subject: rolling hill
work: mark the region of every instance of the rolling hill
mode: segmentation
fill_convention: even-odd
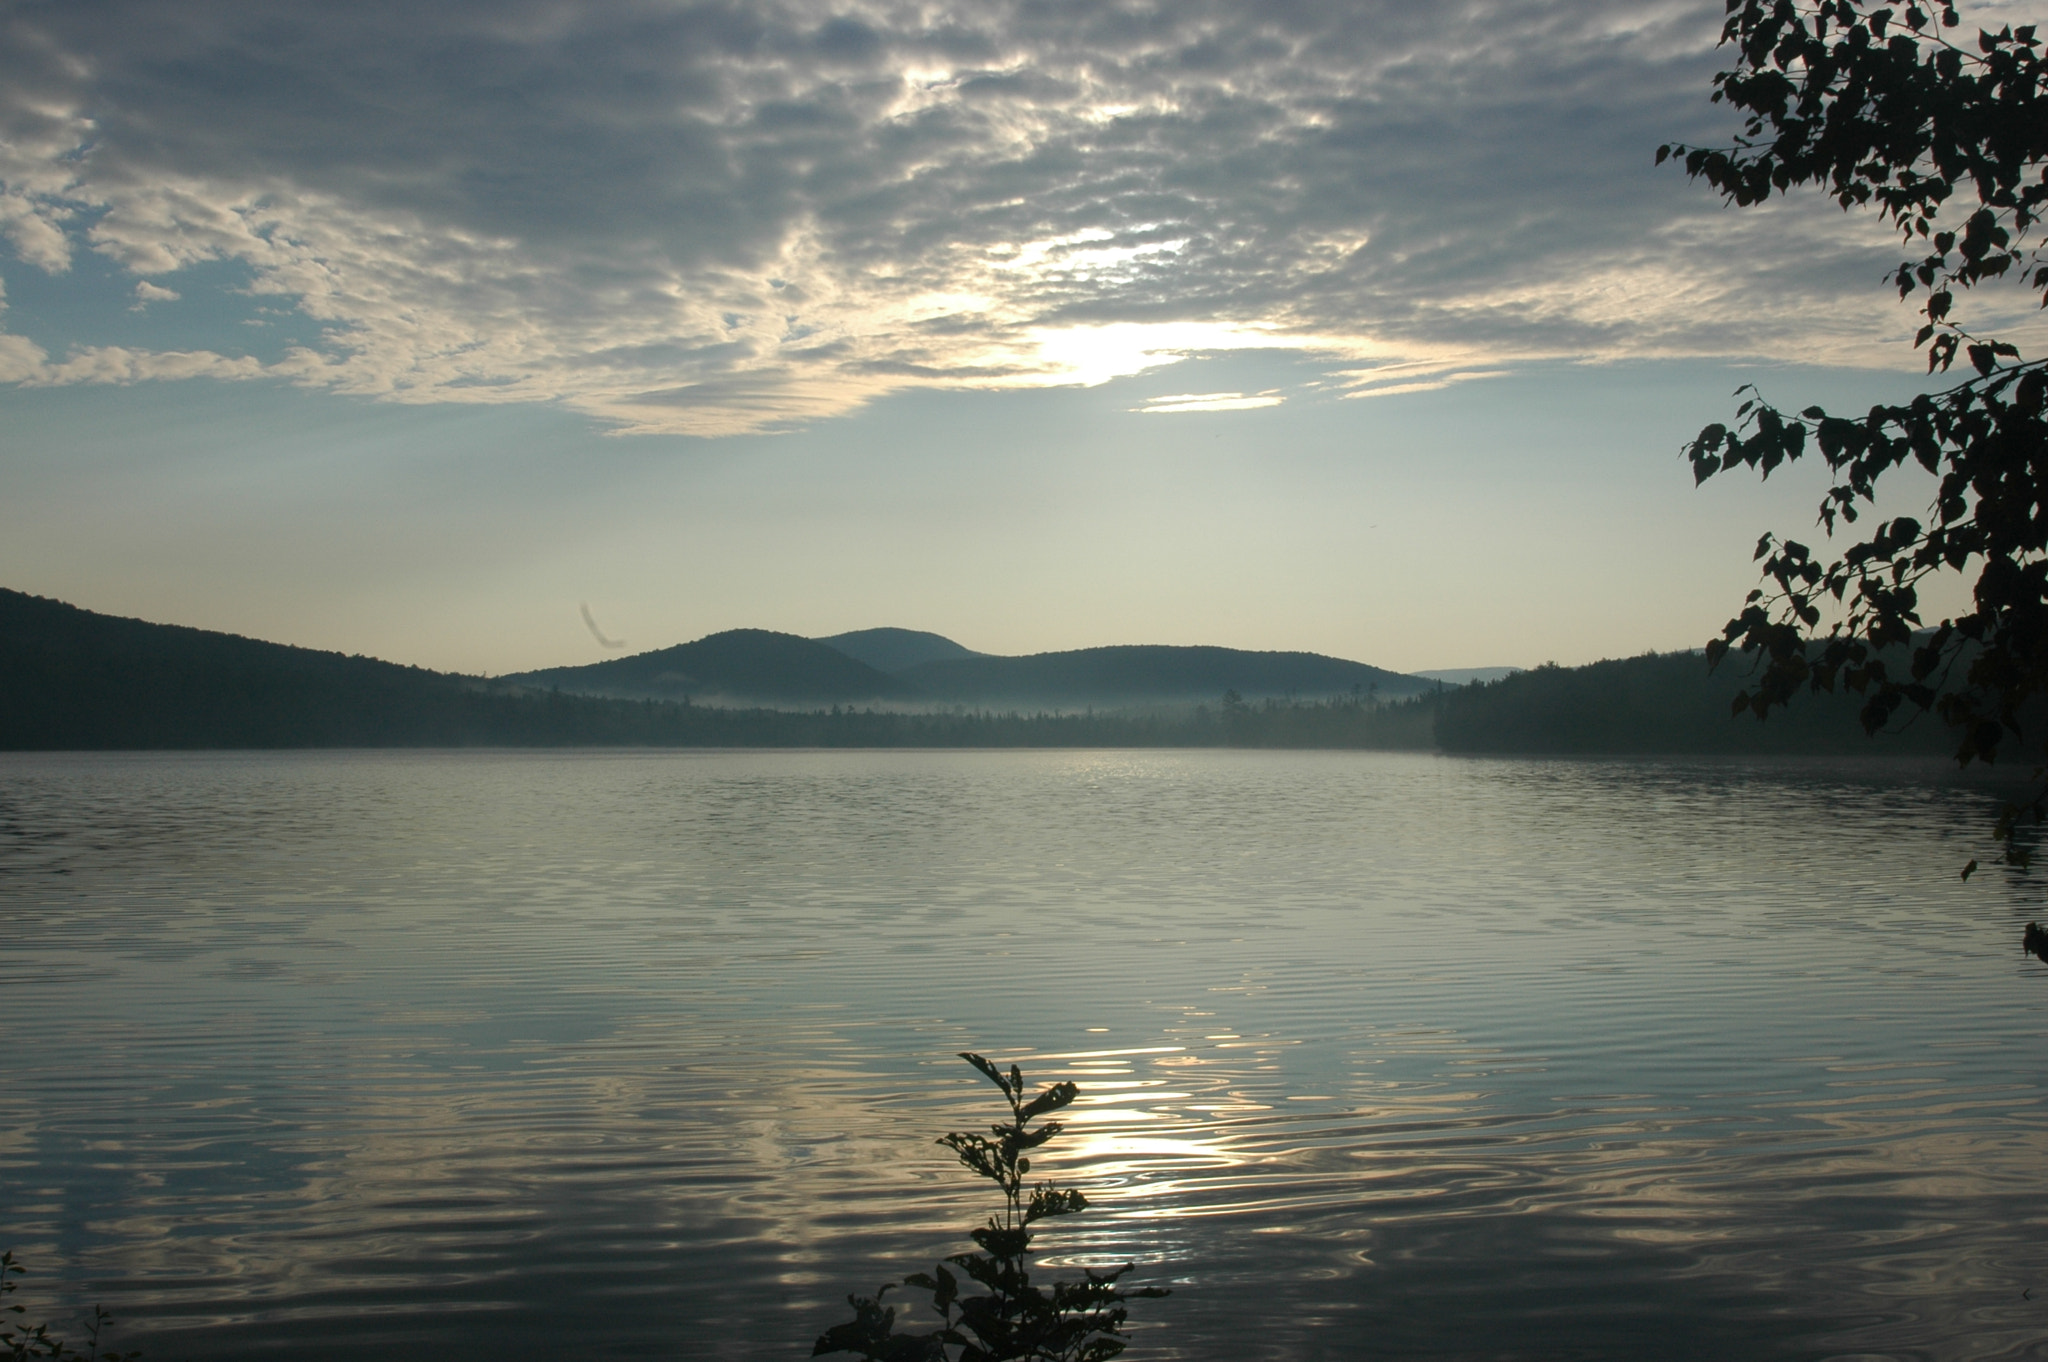
[[[48,599],[0,588],[0,749],[67,749],[335,746],[486,743],[510,741],[519,728],[506,706],[462,678],[366,658],[263,642],[233,635],[103,615]]]
[[[1451,753],[1618,755],[1630,753],[1948,755],[1954,735],[1930,718],[1872,742],[1861,733],[1854,694],[1804,695],[1766,724],[1728,717],[1729,701],[1745,675],[1738,666],[1710,674],[1697,654],[1654,654],[1569,668],[1547,666],[1459,689],[1312,654],[1250,653],[1218,648],[1104,648],[1017,658],[941,657],[914,664],[898,679],[812,640],[745,629],[635,658],[493,681],[99,613],[0,588],[0,750],[619,745],[757,747],[1215,746],[1439,749]],[[538,682],[596,672],[621,689],[689,683],[795,694],[837,691],[830,708],[745,708],[560,692]],[[1236,689],[1243,702],[1145,713],[1142,702],[1179,696],[1208,702]],[[991,713],[1019,693],[1034,694],[1066,716]],[[914,693],[924,703],[878,710],[846,703],[879,691],[892,700]]]
[[[850,632],[816,640],[885,673],[898,674],[909,668],[928,661],[970,658],[983,656],[939,634],[923,631],[885,627]]]
[[[1433,682],[1346,660],[1302,652],[1258,652],[1203,646],[1127,645],[1009,657],[988,656],[937,659],[912,666],[900,675],[931,701],[949,703],[1080,707],[1216,701],[1228,690],[1247,698],[1300,696],[1307,699],[1367,692],[1389,700],[1433,689]]]
[[[1435,688],[1433,681],[1313,653],[1248,651],[1218,647],[1115,646],[1010,657],[976,653],[939,634],[899,628],[877,628],[813,640],[761,630],[732,630],[674,647],[583,666],[532,671],[501,678],[510,683],[583,695],[791,706],[880,703],[901,706],[977,706],[1061,710],[1215,702],[1233,689],[1246,699],[1273,697],[1319,698],[1358,694],[1393,700]]]
[[[1152,720],[1024,718],[727,707],[586,696],[442,673],[362,657],[269,643],[229,634],[111,616],[0,588],[0,751],[417,747],[655,746],[660,747],[959,747],[1180,745],[1221,742],[1225,735]],[[816,644],[794,653],[847,668],[859,665]],[[753,657],[775,656],[774,635]]]
[[[588,665],[531,671],[500,678],[508,683],[594,696],[794,705],[842,704],[922,698],[917,688],[825,643],[790,634],[751,629],[737,629],[714,634],[690,643]]]

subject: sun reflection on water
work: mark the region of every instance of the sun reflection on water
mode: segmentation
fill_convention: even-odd
[[[992,1089],[954,1056],[971,1049],[1083,1092],[1033,1172],[1084,1190],[1091,1210],[1046,1229],[1047,1266],[1130,1262],[1177,1292],[1143,1315],[1137,1357],[1311,1357],[1441,1350],[1446,1319],[1474,1357],[1538,1341],[1560,1356],[1784,1357],[2025,1353],[2048,1327],[2023,1290],[2048,1281],[2039,977],[2008,948],[2030,902],[1996,883],[1927,875],[1981,808],[1842,771],[1241,754],[811,754],[22,760],[0,766],[13,832],[0,831],[10,1082],[0,1086],[0,1229],[60,1293],[105,1298],[149,1354],[236,1359],[293,1347],[368,1359],[401,1333],[444,1356],[511,1357],[541,1329],[592,1339],[592,1355],[670,1346],[685,1328],[720,1358],[787,1356],[855,1291],[961,1251],[987,1200],[934,1137],[992,1120]],[[1820,808],[1842,818],[1846,845],[1827,855],[1789,831]],[[1721,855],[1733,828],[1768,874],[1731,885]]]

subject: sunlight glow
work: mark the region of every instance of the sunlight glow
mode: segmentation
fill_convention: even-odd
[[[1281,337],[1264,328],[1212,322],[1168,322],[1160,323],[1121,323],[1063,328],[1032,328],[1025,334],[1048,373],[1048,383],[1090,386],[1172,364],[1200,353],[1247,349],[1298,348],[1304,343],[1299,338]]]

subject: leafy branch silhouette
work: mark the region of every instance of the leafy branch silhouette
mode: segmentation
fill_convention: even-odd
[[[1736,68],[1715,77],[1713,98],[1744,117],[1732,146],[1658,148],[1738,207],[1758,204],[1806,185],[1822,190],[1844,209],[1870,209],[1898,230],[1911,257],[1886,275],[1902,299],[1920,295],[1922,322],[1914,338],[1933,374],[1965,361],[1972,375],[1946,389],[1843,417],[1815,406],[1783,412],[1749,387],[1734,424],[1709,424],[1686,449],[1697,482],[1745,466],[1761,475],[1817,453],[1832,478],[1817,518],[1829,539],[1877,508],[1877,484],[1896,469],[1919,466],[1936,482],[1927,516],[1880,519],[1868,537],[1834,553],[1766,533],[1755,549],[1764,580],[1705,650],[1712,666],[1736,649],[1758,659],[1757,683],[1733,704],[1762,718],[1804,689],[1860,694],[1864,728],[1876,733],[1901,710],[1934,712],[1952,730],[1963,765],[2017,751],[2035,760],[2037,780],[2048,782],[2048,727],[2040,722],[2048,685],[2048,375],[2048,361],[1964,326],[1955,311],[1960,294],[2004,279],[2048,300],[2048,50],[2033,25],[1978,31],[1973,42],[1960,40],[1961,14],[1952,0],[1897,5],[1856,0],[1727,0],[1722,42],[1737,52]],[[1931,579],[1976,572],[1970,607],[1929,626],[1921,614],[1921,587]],[[2013,836],[2019,823],[2048,820],[2048,783],[2031,800],[2006,806],[1993,829],[2006,863],[2024,867],[2029,851]]]
[[[1054,1083],[1026,1100],[1023,1075],[1014,1063],[1006,1072],[980,1055],[962,1052],[963,1058],[1003,1090],[1011,1120],[992,1125],[991,1136],[952,1131],[937,1142],[953,1150],[964,1166],[1002,1188],[1003,1208],[971,1234],[980,1251],[954,1255],[928,1273],[920,1272],[883,1286],[874,1297],[848,1296],[855,1317],[826,1331],[815,1343],[813,1356],[849,1351],[874,1362],[1105,1362],[1123,1352],[1127,1300],[1169,1295],[1161,1288],[1120,1289],[1117,1282],[1134,1267],[1131,1263],[1105,1272],[1084,1268],[1082,1279],[1053,1282],[1049,1291],[1031,1282],[1027,1267],[1034,1223],[1083,1211],[1088,1203],[1079,1191],[1043,1183],[1026,1191],[1031,1153],[1062,1132],[1061,1122],[1031,1123],[1072,1104],[1080,1091],[1073,1082]],[[900,1285],[927,1292],[941,1327],[922,1333],[897,1330],[897,1309],[882,1302],[887,1292]]]
[[[84,1325],[87,1347],[81,1350],[52,1335],[46,1323],[28,1324],[24,1318],[27,1308],[11,1302],[0,1306],[0,1359],[9,1362],[134,1362],[143,1355],[138,1351],[116,1352],[101,1350],[101,1332],[113,1317],[96,1304]],[[9,1251],[0,1253],[0,1301],[16,1290],[15,1278],[27,1272]]]

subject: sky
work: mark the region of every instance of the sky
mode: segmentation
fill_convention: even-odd
[[[741,626],[818,636],[884,624],[934,630],[987,653],[1153,642],[1319,651],[1404,670],[1582,661],[1704,643],[1755,585],[1751,549],[1764,529],[1808,535],[1822,484],[1811,471],[1694,485],[1681,448],[1748,383],[1789,407],[1887,401],[1927,382],[1909,343],[1916,316],[1882,281],[1900,246],[1882,225],[1807,196],[1736,211],[1653,155],[1660,142],[1725,143],[1733,120],[1708,100],[1722,5],[1635,0],[918,0],[660,1],[0,0],[0,585],[109,612],[473,673],[573,664]],[[2039,6],[1975,4],[1965,23],[2027,22]],[[2027,311],[2018,292],[1981,299],[1980,313],[2009,323]]]

